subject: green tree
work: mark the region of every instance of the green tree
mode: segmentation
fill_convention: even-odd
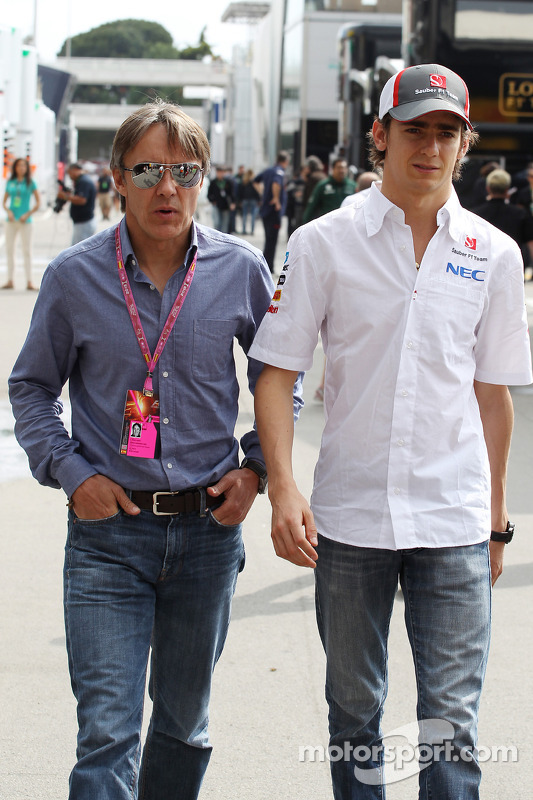
[[[70,52],[72,57],[115,58],[140,58],[200,60],[206,56],[215,57],[211,47],[205,39],[205,26],[201,32],[198,44],[189,46],[180,51],[174,46],[171,34],[159,23],[133,19],[126,19],[107,23],[70,38]],[[65,57],[67,50],[67,41],[65,41],[57,55]]]
[[[200,60],[207,56],[214,56],[211,46],[206,42],[205,37],[206,26],[205,25],[201,32],[198,45],[194,46],[189,46],[180,51],[179,58],[186,60]]]
[[[71,56],[76,57],[151,58],[179,58],[179,52],[173,45],[171,34],[159,23],[133,19],[125,19],[101,25],[84,33],[79,34],[71,38]],[[64,41],[58,56],[65,56],[68,42]],[[151,55],[154,50],[159,55]]]

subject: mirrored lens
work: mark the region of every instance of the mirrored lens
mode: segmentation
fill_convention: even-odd
[[[201,177],[201,170],[199,166],[195,164],[188,163],[184,164],[174,165],[171,170],[174,180],[180,185],[187,187],[191,187],[197,185]]]
[[[151,188],[158,184],[167,169],[169,169],[175,182],[180,186],[187,188],[191,188],[198,184],[201,179],[202,170],[197,164],[189,163],[170,165],[151,163],[140,163],[131,168],[133,184],[139,188]]]

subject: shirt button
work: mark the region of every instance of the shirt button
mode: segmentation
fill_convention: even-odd
[[[405,245],[401,245],[400,247],[400,251],[403,252],[406,250],[406,246]]]
[[[132,258],[131,263],[134,266],[138,265],[137,264],[136,260]]]
[[[155,291],[155,287],[154,285],[150,285],[150,290]]]
[[[403,447],[405,445],[405,441],[403,439],[399,439],[398,441],[397,439],[397,444],[399,447]]]
[[[397,487],[395,487],[394,492],[395,495],[399,495],[401,493],[401,489]]]
[[[414,345],[415,344],[411,341],[408,341],[406,346],[407,346],[408,349],[413,349]]]
[[[409,394],[409,392],[405,389],[401,391],[401,396],[403,397],[407,397]]]
[[[166,371],[164,372],[163,373],[163,377],[166,377],[164,378],[168,377],[168,374],[170,374]]]
[[[167,467],[168,469],[172,469],[173,466],[172,463],[167,463]]]
[[[168,418],[164,418],[163,421],[164,424],[168,424],[169,423],[169,419]]]

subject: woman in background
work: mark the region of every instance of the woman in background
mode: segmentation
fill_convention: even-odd
[[[246,222],[249,215],[251,228],[249,233],[254,234],[255,221],[259,206],[260,196],[253,184],[253,178],[254,174],[253,170],[249,169],[245,172],[242,182],[239,184],[238,193],[238,200],[242,210],[242,234],[246,234]]]
[[[28,290],[35,290],[31,277],[31,248],[32,232],[31,217],[38,209],[40,205],[40,196],[36,185],[31,176],[29,162],[23,158],[17,158],[13,163],[11,176],[7,182],[3,201],[3,205],[8,217],[5,234],[8,270],[8,280],[3,289],[14,289],[15,249],[16,238],[20,233],[21,239],[25,271]],[[33,208],[29,209],[33,195],[34,201]]]

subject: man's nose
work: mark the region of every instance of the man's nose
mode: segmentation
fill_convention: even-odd
[[[170,167],[165,167],[163,173],[162,177],[157,185],[160,192],[164,193],[168,193],[172,194],[176,189],[177,184],[174,180]]]
[[[438,153],[438,137],[436,133],[431,133],[429,132],[424,136],[423,147],[424,152],[433,154]]]

